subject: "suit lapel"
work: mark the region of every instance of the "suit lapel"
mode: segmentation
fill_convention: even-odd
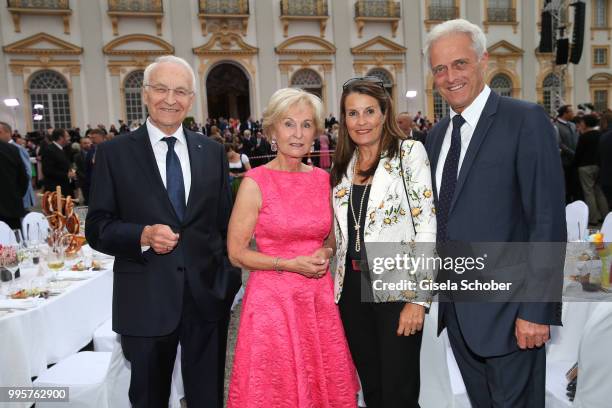
[[[162,180],[155,158],[153,150],[145,124],[128,136],[133,140],[132,156],[137,163],[139,164],[143,171],[150,179],[152,185],[157,195],[174,217],[177,217]]]
[[[471,139],[459,172],[459,174],[451,205],[449,209],[449,216],[452,211],[463,186],[464,186],[466,180],[481,145],[487,135],[488,130],[494,119],[494,116],[497,110],[499,96],[494,92],[492,90]]]

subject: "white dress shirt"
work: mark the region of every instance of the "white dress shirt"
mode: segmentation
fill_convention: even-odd
[[[156,127],[147,119],[146,124],[149,137],[153,150],[158,169],[162,180],[165,187],[167,187],[166,182],[166,155],[168,151],[168,144],[161,139],[169,137]],[[185,190],[185,205],[187,204],[191,183],[190,165],[188,149],[182,125],[172,134],[177,140],[174,146],[174,150],[180,160]]]
[[[461,166],[470,142],[482,112],[485,106],[491,91],[489,87],[485,85],[483,90],[469,106],[465,108],[461,115],[465,119],[465,123],[461,128],[461,148],[458,166],[457,177],[459,177]],[[438,196],[441,188],[442,177],[444,165],[451,143],[451,136],[453,125],[452,120],[454,116],[458,114],[451,107],[450,112],[450,121],[443,140],[436,168],[435,176]]]

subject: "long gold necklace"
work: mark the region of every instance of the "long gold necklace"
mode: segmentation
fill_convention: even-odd
[[[354,228],[356,232],[355,247],[355,252],[360,253],[361,248],[360,227],[362,215],[364,199],[371,184],[371,178],[368,178],[365,188],[360,200],[360,204],[358,214],[356,217],[355,209],[353,203],[353,197],[352,195],[354,182],[356,178],[359,159],[359,152],[357,149],[357,157],[353,164],[353,180],[350,187],[349,194],[349,198],[351,211],[353,216],[354,224]]]

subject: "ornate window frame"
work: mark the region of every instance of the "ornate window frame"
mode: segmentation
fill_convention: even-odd
[[[592,45],[591,48],[591,53],[592,59],[591,57],[592,68],[596,69],[599,68],[609,68],[610,66],[610,45]],[[595,58],[595,53],[597,49],[601,49],[605,50],[605,56],[606,56],[604,64],[596,63]]]
[[[591,24],[590,28],[591,34],[591,40],[595,40],[595,32],[601,31],[605,31],[608,35],[608,40],[612,40],[612,1],[606,0],[607,2],[606,19],[606,23],[605,27],[600,27],[595,25],[596,21],[595,13],[594,11],[596,7],[596,0],[591,0]]]
[[[425,0],[425,18],[424,22],[426,30],[428,33],[432,27],[446,20],[433,19],[430,14],[430,8],[432,7],[431,0]],[[455,13],[454,18],[459,18],[461,14],[460,3],[461,0],[454,0],[454,5]]]
[[[361,9],[365,8],[366,1],[361,0],[357,0],[354,5],[355,11],[355,15],[354,19],[356,23],[357,27],[358,38],[362,38],[363,33],[363,29],[368,22],[388,22],[391,27],[392,37],[395,38],[398,26],[401,19],[401,2],[391,1],[392,0],[378,1],[381,3],[386,3],[387,12],[387,16],[367,16],[361,15],[362,13]]]
[[[500,26],[511,26],[513,29],[513,33],[516,34],[518,29],[519,22],[517,18],[517,13],[518,13],[516,0],[511,0],[511,9],[514,13],[513,20],[507,21],[493,21],[489,20],[489,12],[488,14],[489,6],[489,0],[484,0],[483,7],[484,5],[484,19],[483,24],[484,32],[488,34],[489,26],[493,25]]]
[[[281,0],[280,5],[280,19],[283,25],[283,36],[288,38],[288,29],[291,21],[314,21],[318,22],[320,31],[320,37],[323,38],[325,37],[326,26],[329,19],[328,4],[328,0],[316,0],[317,11],[317,15],[296,15],[288,14],[289,4],[289,0]]]
[[[58,6],[54,8],[19,7],[12,4],[15,0],[9,0],[7,9],[10,13],[14,24],[14,30],[17,34],[21,32],[21,17],[24,15],[33,15],[56,16],[62,17],[64,29],[64,34],[70,35],[70,18],[72,14],[72,11],[69,7],[69,0],[58,0]]]
[[[607,91],[608,99],[607,104],[608,108],[612,108],[612,74],[605,72],[597,73],[591,76],[587,81],[589,85],[590,96],[592,101],[594,102],[595,91],[599,91],[602,90]]]

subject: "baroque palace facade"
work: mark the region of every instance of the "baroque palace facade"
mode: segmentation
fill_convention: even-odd
[[[0,119],[13,124],[21,131],[58,127],[83,127],[88,124],[142,121],[147,114],[140,95],[143,68],[159,55],[174,54],[190,61],[197,74],[196,98],[191,114],[198,123],[209,117],[226,116],[259,118],[271,94],[280,87],[293,86],[304,88],[321,96],[327,111],[336,115],[343,82],[354,76],[377,75],[383,79],[399,111],[421,111],[430,118],[445,114],[446,106],[433,87],[433,81],[421,52],[427,33],[436,23],[459,16],[481,25],[487,34],[490,59],[487,77],[489,85],[502,94],[541,103],[552,112],[557,94],[567,103],[594,102],[599,109],[612,106],[612,75],[610,65],[610,45],[612,41],[612,0],[586,0],[585,42],[581,62],[566,68],[555,67],[553,53],[538,53],[540,16],[545,0],[244,0],[4,0],[0,6],[0,99],[17,98],[21,104],[13,108],[0,103]],[[566,0],[561,14],[571,36],[573,14]],[[418,91],[413,99],[405,96],[408,90]]]

